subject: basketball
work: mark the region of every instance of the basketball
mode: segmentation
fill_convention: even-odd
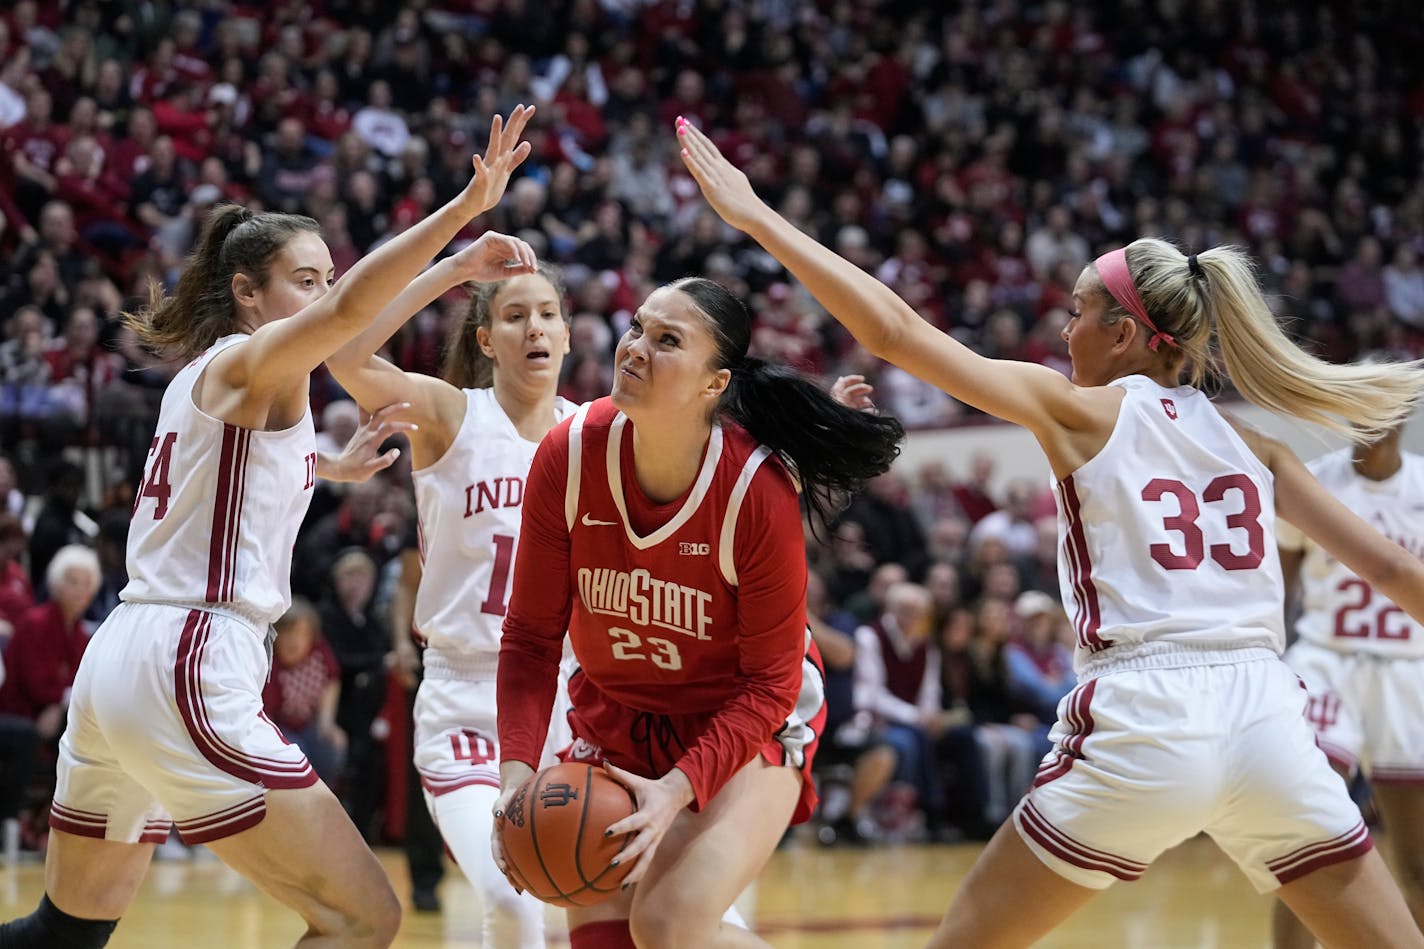
[[[542,770],[525,781],[509,801],[498,827],[509,877],[525,890],[544,902],[561,907],[596,905],[616,894],[634,862],[614,867],[609,864],[632,835],[605,837],[604,832],[612,824],[632,814],[636,805],[629,791],[601,769],[582,763],[563,763]]]

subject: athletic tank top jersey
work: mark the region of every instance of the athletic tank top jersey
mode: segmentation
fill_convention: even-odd
[[[1059,578],[1065,607],[1076,634],[1075,664],[1079,670],[1107,649],[1107,656],[1125,656],[1139,644],[1160,644],[1153,649],[1228,649],[1257,646],[1280,652],[1284,646],[1282,607],[1283,583],[1275,536],[1274,477],[1202,392],[1190,387],[1165,388],[1140,375],[1113,381],[1126,391],[1116,426],[1100,453],[1056,485],[1059,517]]]
[[[413,473],[419,520],[423,571],[415,606],[415,626],[434,654],[497,653],[516,554],[525,484],[538,443],[523,439],[489,388],[465,389],[466,410],[463,422],[449,448],[436,462]],[[556,422],[567,418],[577,407],[561,397],[555,404]],[[426,557],[426,551],[449,552]]]
[[[1305,550],[1300,569],[1303,611],[1295,626],[1302,639],[1342,652],[1361,652],[1393,658],[1424,658],[1424,629],[1396,605],[1287,523],[1280,530],[1281,547]],[[1424,457],[1404,452],[1400,470],[1384,481],[1373,481],[1355,473],[1349,449],[1325,455],[1307,465],[1325,489],[1375,528],[1416,557],[1424,557]]]
[[[735,556],[738,535],[759,529],[740,513],[749,493],[787,476],[779,460],[738,426],[714,425],[699,474],[685,498],[675,504],[662,526],[642,537],[630,520],[626,494],[640,489],[623,483],[624,459],[631,465],[631,425],[605,398],[580,409],[569,427],[569,467],[564,507],[576,590],[568,630],[584,672],[603,693],[632,708],[660,712],[701,713],[722,707],[737,678],[738,583]]]
[[[128,583],[120,595],[123,600],[226,608],[263,627],[275,620],[291,605],[290,579],[293,544],[312,497],[317,459],[314,424],[309,408],[295,425],[279,432],[257,431],[225,423],[197,409],[194,386],[217,353],[246,341],[246,334],[221,338],[175,376],[165,391],[129,533],[127,552]]]

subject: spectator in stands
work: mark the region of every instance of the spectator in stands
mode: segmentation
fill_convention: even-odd
[[[78,502],[83,489],[84,473],[80,467],[64,459],[56,459],[47,471],[44,499],[32,528],[29,544],[29,567],[31,580],[38,592],[49,595],[44,585],[49,579],[48,569],[51,561],[60,549],[70,545],[84,545],[88,543],[92,521],[78,509]]]
[[[34,721],[40,738],[47,743],[57,740],[63,728],[69,692],[92,629],[83,617],[100,585],[99,560],[88,546],[73,545],[60,549],[47,566],[46,581],[51,600],[28,610],[21,616],[5,649],[6,680],[0,687],[0,713],[17,716]]]
[[[1067,621],[1058,598],[1037,590],[1029,590],[1019,595],[1012,607],[1018,630],[1005,645],[1003,655],[1007,685],[1010,695],[1046,727],[1055,720],[1057,704],[1076,684],[1071,653],[1059,632]]]
[[[334,656],[321,634],[319,617],[309,602],[297,597],[287,612],[274,625],[277,635],[273,645],[272,672],[263,691],[264,710],[286,739],[301,748],[320,778],[334,787],[340,775],[348,739],[336,721],[341,685],[341,671]]]
[[[20,619],[34,604],[33,588],[21,561],[28,539],[20,519],[11,513],[0,513],[0,649],[4,648]],[[6,459],[2,464],[10,466]]]
[[[355,825],[369,839],[376,839],[375,818],[381,795],[381,778],[384,773],[382,742],[372,730],[385,699],[387,655],[392,650],[388,631],[376,614],[374,603],[377,567],[365,549],[356,548],[344,550],[331,566],[329,591],[318,606],[321,632],[340,666],[340,700],[336,710],[336,723],[349,740],[345,776],[340,783],[343,801]]]

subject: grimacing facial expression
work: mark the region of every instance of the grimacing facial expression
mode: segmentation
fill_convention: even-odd
[[[613,403],[631,417],[644,413],[709,417],[730,376],[729,370],[712,368],[717,355],[716,343],[705,316],[685,292],[665,287],[652,292],[640,308],[616,348]]]

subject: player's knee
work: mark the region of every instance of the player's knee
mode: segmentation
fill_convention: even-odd
[[[691,949],[711,944],[720,920],[716,917],[708,917],[705,908],[695,901],[684,901],[670,895],[666,899],[659,893],[659,898],[635,904],[629,920],[631,934],[638,949]]]
[[[342,921],[343,933],[337,934],[341,944],[382,949],[391,945],[399,931],[402,909],[394,891],[388,886],[374,892],[360,902]]]

